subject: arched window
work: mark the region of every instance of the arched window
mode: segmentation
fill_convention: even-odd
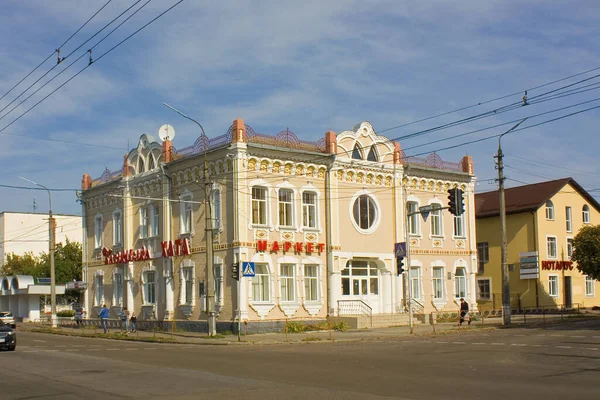
[[[367,159],[369,161],[377,162],[378,161],[378,157],[376,151],[375,146],[372,146],[368,154]]]
[[[549,220],[554,220],[554,206],[552,202],[553,201],[548,200],[545,205],[546,209],[545,208],[546,214],[546,219]]]
[[[583,223],[587,224],[590,223],[590,216],[589,207],[588,205],[584,205],[582,209],[582,217]]]
[[[466,298],[467,292],[466,276],[466,272],[464,267],[457,267],[455,274],[455,298]]]
[[[377,209],[375,203],[370,196],[366,195],[360,195],[355,201],[353,208],[353,214],[354,220],[359,228],[363,230],[367,230],[372,227],[377,217]]]
[[[138,157],[138,169],[137,167],[138,173],[142,173],[145,172],[145,166],[143,158],[141,157],[142,156]]]
[[[362,149],[360,147],[358,143],[356,144],[355,145],[352,154],[352,159],[356,159],[361,160],[363,159],[362,153]]]

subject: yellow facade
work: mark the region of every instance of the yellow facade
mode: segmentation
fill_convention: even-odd
[[[571,247],[567,244],[585,224],[600,224],[600,213],[593,203],[581,193],[576,184],[567,183],[536,210],[508,213],[506,220],[508,255],[507,262],[509,266],[511,302],[511,308],[553,308],[560,307],[587,308],[600,305],[600,282],[588,280],[586,286],[586,278],[570,260]],[[478,277],[478,304],[481,309],[501,309],[502,302],[501,297],[501,240],[500,217],[496,215],[487,217],[477,217],[476,222],[478,250],[487,242],[488,256],[486,263],[481,250],[479,255],[483,268]],[[520,255],[527,252],[538,252],[538,279],[521,279]],[[485,291],[488,280],[490,290],[489,297]],[[570,212],[570,224],[566,215]]]

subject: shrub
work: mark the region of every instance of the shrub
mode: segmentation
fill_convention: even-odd
[[[337,331],[341,331],[341,332],[345,331],[349,329],[349,325],[344,321],[338,321],[333,327],[334,330]]]
[[[302,332],[306,330],[306,326],[303,324],[299,322],[288,321],[287,323],[286,321],[286,329],[288,333],[297,333]]]
[[[73,310],[68,310],[64,311],[60,311],[56,313],[57,317],[72,317],[75,315],[75,311]]]

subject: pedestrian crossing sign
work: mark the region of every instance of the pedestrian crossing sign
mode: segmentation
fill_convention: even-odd
[[[243,262],[242,265],[242,275],[245,277],[254,277],[255,275],[255,266],[254,262]]]

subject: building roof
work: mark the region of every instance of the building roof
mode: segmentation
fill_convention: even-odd
[[[561,179],[505,189],[506,214],[510,214],[534,211],[540,208],[566,185],[571,184],[596,210],[600,211],[600,204],[572,178],[570,177]],[[498,191],[493,191],[489,192],[475,194],[476,218],[494,217],[499,215],[499,195]]]

